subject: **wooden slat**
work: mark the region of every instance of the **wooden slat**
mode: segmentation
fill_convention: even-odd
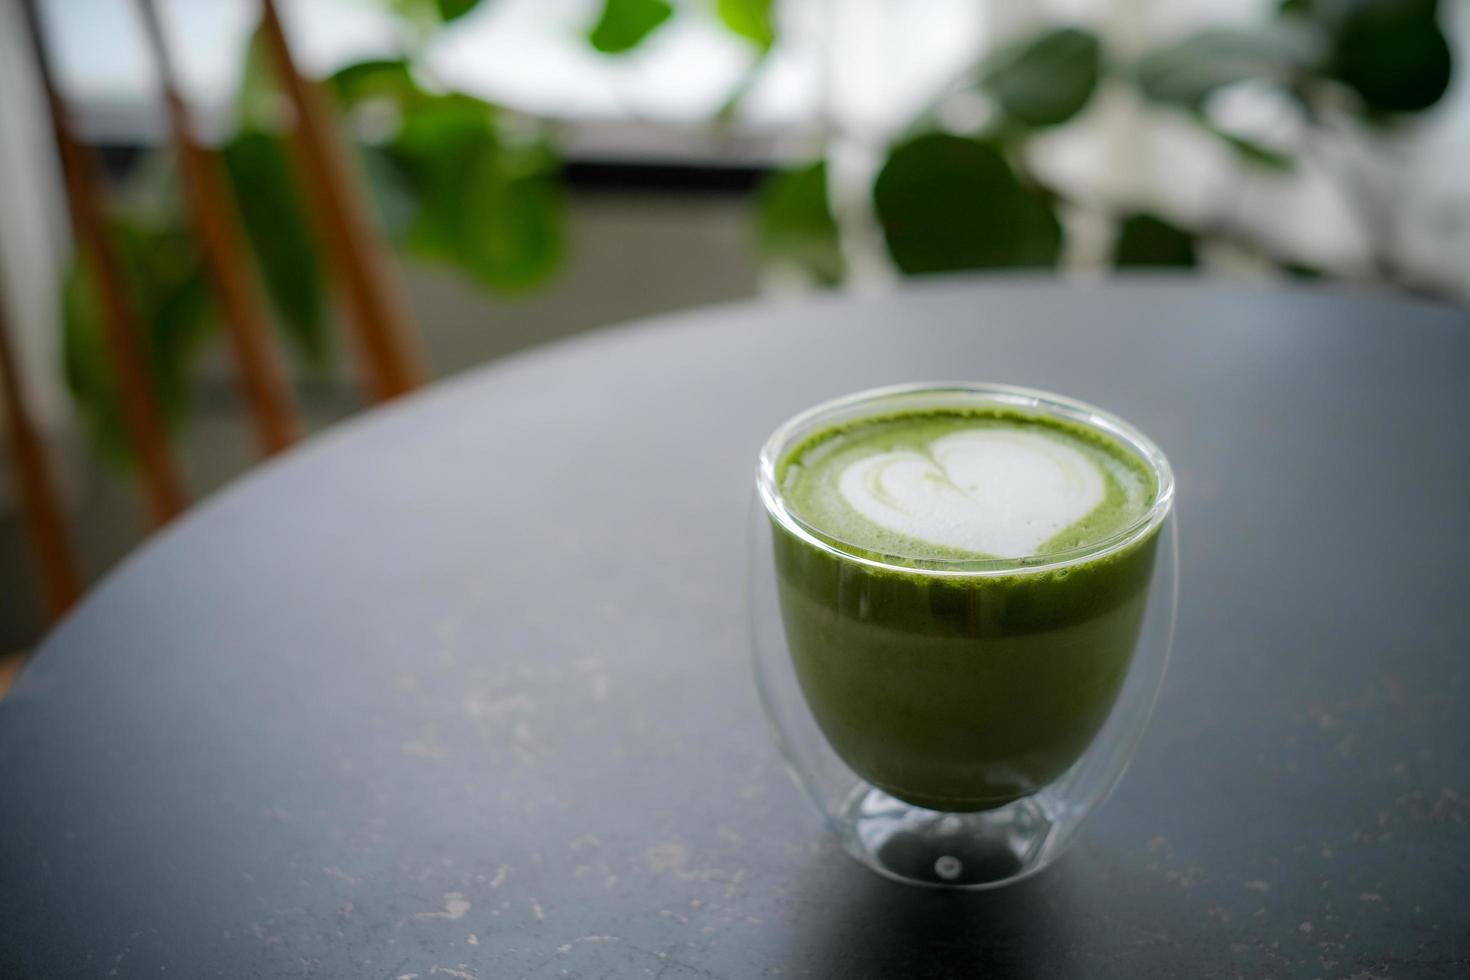
[[[158,73],[188,200],[216,299],[222,312],[231,349],[262,449],[268,454],[282,450],[299,438],[300,424],[279,363],[273,352],[263,306],[243,252],[241,227],[217,158],[203,147],[195,135],[187,107],[183,101],[154,0],[136,0]]]
[[[10,343],[4,291],[0,287],[0,401],[3,405],[8,445],[16,477],[19,501],[33,556],[40,575],[41,595],[49,622],[56,622],[80,596],[81,586],[47,461],[28,411],[20,374]]]
[[[407,308],[400,295],[383,246],[362,201],[357,181],[320,94],[298,71],[273,0],[262,0],[262,26],[277,74],[297,115],[292,142],[295,158],[304,181],[313,216],[354,327],[354,336],[370,394],[378,401],[407,392],[422,383],[425,374],[421,355],[413,339]]]
[[[95,159],[76,140],[64,102],[57,93],[42,33],[36,0],[23,0],[22,7],[53,125],[75,237],[97,291],[102,317],[103,339],[117,383],[125,429],[140,460],[145,493],[153,523],[162,525],[182,511],[187,501],[182,482],[170,452],[134,311],[129,301],[123,273],[111,241],[102,200],[102,184]]]

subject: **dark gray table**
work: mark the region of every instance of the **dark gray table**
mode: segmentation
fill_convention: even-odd
[[[115,572],[51,638],[0,710],[0,977],[699,977],[808,976],[1401,977],[1466,975],[1470,957],[1470,315],[1356,293],[1150,281],[1068,288],[1040,280],[935,283],[889,299],[739,307],[681,315],[546,348],[493,365],[335,430],[199,507]],[[768,430],[808,403],[879,383],[938,378],[999,380],[1057,390],[1103,405],[1136,422],[1167,447],[1179,475],[1184,587],[1175,656],[1154,720],[1130,773],[1066,858],[1038,878],[1000,893],[961,896],[910,889],[880,879],[836,851],[781,769],[757,707],[743,649],[742,550],[754,456]]]

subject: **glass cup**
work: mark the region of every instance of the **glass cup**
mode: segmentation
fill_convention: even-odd
[[[1151,713],[1171,648],[1177,592],[1177,537],[1172,516],[1173,476],[1164,454],[1136,428],[1097,408],[1052,394],[1004,385],[955,383],[904,385],[862,392],[814,407],[777,428],[761,450],[749,537],[748,593],[751,646],[758,689],[776,741],[798,783],[850,855],[889,878],[924,885],[981,889],[1021,880],[1052,863],[1121,777]],[[1156,488],[1136,522],[1103,540],[1069,551],[1022,559],[898,559],[851,547],[808,525],[787,507],[775,477],[784,454],[818,431],[866,417],[949,407],[1001,407],[1012,413],[1061,420],[1103,432],[1147,467]]]

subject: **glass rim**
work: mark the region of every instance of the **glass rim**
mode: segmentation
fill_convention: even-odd
[[[910,575],[970,577],[993,577],[1048,573],[1101,558],[1127,547],[1156,530],[1172,511],[1175,478],[1167,457],[1153,441],[1124,419],[1085,402],[1042,390],[999,383],[954,381],[905,383],[867,389],[819,403],[788,419],[769,436],[760,452],[757,474],[757,489],[768,516],[805,543],[837,558],[873,568]],[[914,558],[875,552],[816,528],[789,510],[776,482],[776,467],[783,453],[799,439],[815,431],[819,422],[830,421],[848,410],[889,400],[900,400],[916,396],[946,394],[1065,420],[1101,432],[1119,442],[1149,468],[1157,483],[1150,506],[1132,523],[1104,538],[1066,551],[1020,558]]]

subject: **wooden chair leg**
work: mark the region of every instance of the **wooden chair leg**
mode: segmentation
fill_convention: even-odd
[[[278,77],[297,115],[292,143],[297,167],[304,181],[318,231],[350,315],[370,394],[377,400],[395,397],[421,384],[425,375],[421,356],[414,342],[406,306],[399,295],[383,246],[357,190],[358,184],[319,92],[298,71],[273,0],[262,0],[262,28]]]
[[[262,449],[268,454],[284,449],[299,438],[300,425],[279,363],[273,352],[263,306],[245,260],[239,218],[228,196],[218,160],[199,143],[182,97],[154,0],[137,0],[153,60],[158,71],[187,197],[237,369]]]
[[[75,237],[97,290],[102,315],[103,339],[117,381],[124,425],[141,462],[144,488],[153,522],[159,526],[176,516],[186,505],[185,490],[168,445],[134,311],[128,298],[124,277],[111,241],[103,204],[102,184],[95,159],[76,140],[66,107],[54,83],[35,0],[23,0],[21,4],[51,116]]]
[[[4,410],[7,441],[18,490],[17,498],[35,562],[40,575],[41,595],[49,621],[54,622],[68,610],[80,594],[80,582],[44,452],[27,409],[19,369],[10,344],[4,292],[0,288],[0,402]]]

